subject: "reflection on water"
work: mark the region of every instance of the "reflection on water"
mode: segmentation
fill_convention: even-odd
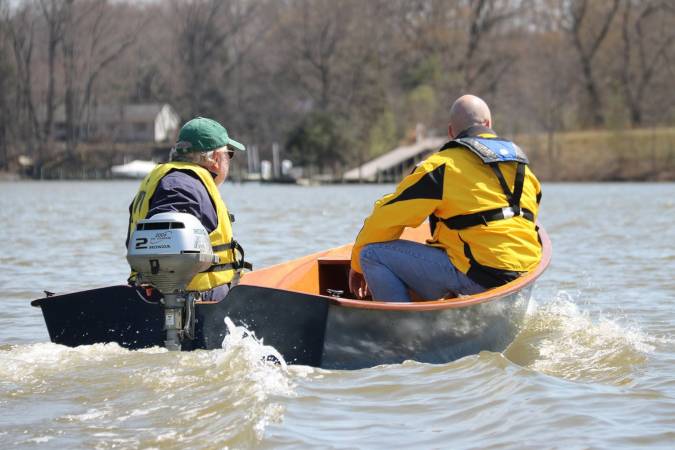
[[[675,206],[674,184],[545,184],[541,218],[554,244],[552,265],[539,282],[524,330],[504,355],[486,352],[441,366],[413,362],[354,371],[333,371],[284,365],[269,347],[238,329],[228,338],[227,349],[176,354],[157,349],[130,352],[115,345],[96,345],[72,349],[50,344],[39,309],[29,307],[29,301],[42,295],[43,288],[59,292],[123,283],[127,275],[123,244],[127,223],[126,208],[136,189],[137,182],[0,183],[0,219],[5,232],[0,275],[2,311],[0,321],[0,448],[115,449],[329,448],[669,448],[675,438],[675,349],[673,299],[675,295]],[[226,184],[221,191],[236,216],[235,233],[256,266],[261,267],[351,241],[375,199],[392,186],[330,186],[309,188]]]

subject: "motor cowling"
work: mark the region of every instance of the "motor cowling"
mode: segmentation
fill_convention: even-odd
[[[127,259],[133,271],[138,272],[136,284],[150,284],[164,294],[186,290],[189,283],[196,274],[208,269],[211,265],[219,262],[218,256],[214,255],[207,231],[197,218],[187,213],[167,212],[154,215],[147,219],[139,220],[130,238],[127,251]]]

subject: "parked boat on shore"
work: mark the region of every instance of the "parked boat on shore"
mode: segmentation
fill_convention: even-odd
[[[195,327],[192,339],[183,342],[182,350],[221,348],[223,340],[228,331],[225,321],[226,316],[236,325],[243,326],[277,350],[289,364],[300,364],[333,369],[355,369],[382,364],[399,363],[409,359],[429,363],[444,363],[485,350],[501,352],[513,341],[523,323],[535,281],[547,268],[551,255],[551,246],[547,235],[541,227],[539,231],[544,250],[542,260],[535,270],[510,283],[483,293],[464,297],[405,303],[392,303],[349,298],[348,276],[352,243],[245,274],[238,285],[220,302],[195,302]],[[156,291],[149,297],[144,290],[129,286],[114,286],[63,295],[52,295],[33,301],[31,305],[41,307],[51,340],[56,343],[72,346],[111,342],[133,349],[164,345],[164,313]],[[406,230],[402,238],[422,242],[428,237],[428,225]]]
[[[158,163],[151,161],[135,160],[125,164],[112,166],[110,170],[111,174],[114,178],[135,179],[142,179],[152,171],[157,164]]]

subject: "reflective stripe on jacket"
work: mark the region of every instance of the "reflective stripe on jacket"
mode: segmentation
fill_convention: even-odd
[[[208,271],[197,274],[188,285],[188,291],[206,291],[218,286],[231,282],[234,276],[235,254],[232,236],[232,228],[227,208],[221,197],[212,175],[208,170],[196,164],[181,162],[169,162],[155,167],[141,183],[139,190],[130,206],[130,215],[129,236],[133,232],[139,220],[147,218],[151,200],[161,179],[174,170],[189,171],[195,174],[204,185],[215,207],[219,225],[209,234],[214,253],[219,256],[221,262],[211,267]],[[136,278],[133,272],[131,279]]]
[[[429,216],[432,224],[432,237],[426,244],[445,249],[453,265],[474,280],[485,287],[494,287],[536,267],[541,257],[541,249],[535,225],[540,195],[540,183],[526,165],[520,206],[533,214],[530,220],[521,216],[510,217],[460,229],[451,229],[441,220],[509,206],[509,201],[492,169],[471,151],[458,145],[437,152],[418,165],[415,170],[398,185],[395,192],[384,196],[376,202],[372,214],[366,219],[353,247],[351,264],[354,270],[362,272],[359,257],[361,248],[370,243],[398,239],[405,227],[417,227]],[[500,162],[498,166],[512,191],[516,175],[517,162]],[[488,138],[497,137],[492,133],[483,132],[475,135]]]

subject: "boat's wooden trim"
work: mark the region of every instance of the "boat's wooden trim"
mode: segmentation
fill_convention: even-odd
[[[538,231],[542,242],[542,258],[538,266],[531,272],[510,283],[479,294],[464,297],[417,302],[405,303],[347,299],[327,296],[319,293],[318,280],[319,261],[324,261],[330,263],[346,262],[350,260],[351,249],[354,244],[348,244],[343,246],[313,254],[291,261],[273,266],[246,274],[242,279],[241,284],[267,287],[309,294],[328,299],[334,304],[344,307],[378,310],[424,311],[437,310],[451,308],[461,308],[501,298],[518,292],[535,281],[545,270],[550,263],[551,255],[551,244],[547,234],[541,226]],[[415,229],[407,229],[401,238],[423,243],[428,236],[428,225],[426,223]]]

